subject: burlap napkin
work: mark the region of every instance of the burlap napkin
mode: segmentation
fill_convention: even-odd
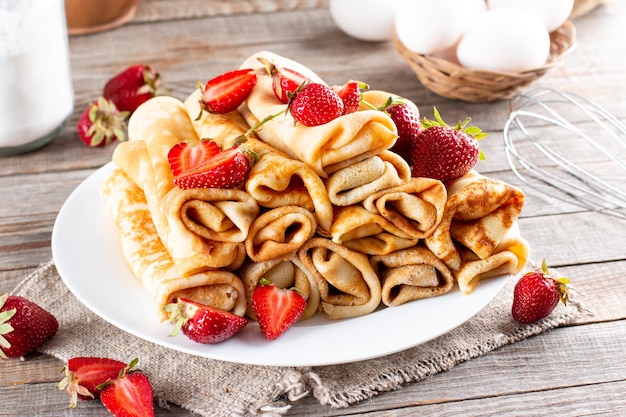
[[[287,413],[291,403],[307,395],[314,395],[321,403],[330,407],[345,407],[385,391],[396,389],[409,383],[416,382],[500,347],[570,322],[581,309],[579,302],[571,302],[567,307],[559,306],[550,317],[532,325],[520,325],[511,318],[510,311],[512,288],[518,277],[512,277],[497,297],[475,317],[453,331],[432,341],[397,354],[355,363],[313,368],[273,367],[254,366],[218,361],[181,353],[142,340],[112,326],[94,314],[73,296],[59,276],[53,263],[49,262],[39,268],[18,285],[14,292],[38,303],[56,316],[60,324],[59,332],[38,350],[65,361],[74,356],[104,356],[128,362],[133,357],[139,358],[139,367],[150,377],[156,396],[161,404],[172,403],[203,416],[279,416]]]

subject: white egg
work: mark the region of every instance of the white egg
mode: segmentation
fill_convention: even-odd
[[[514,7],[526,10],[538,16],[545,25],[548,31],[551,32],[560,27],[569,17],[573,8],[574,0],[488,0],[488,7],[492,9],[506,7]]]
[[[395,25],[398,38],[408,49],[421,54],[431,54],[446,50],[454,45],[474,19],[485,12],[486,6],[484,0],[399,0],[397,6]]]
[[[461,38],[457,48],[457,57],[462,66],[467,68],[506,72],[518,72],[533,69],[544,65],[549,57],[550,47],[550,39],[548,31],[539,18],[527,11],[515,8],[500,8],[489,10],[479,17]]]
[[[393,20],[395,16],[397,0],[329,0],[329,10],[334,23],[346,34],[357,39],[367,41],[383,41],[390,40],[392,35]]]

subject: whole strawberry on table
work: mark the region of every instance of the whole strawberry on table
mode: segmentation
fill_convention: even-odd
[[[21,296],[7,294],[0,295],[0,358],[17,358],[25,355],[33,351],[43,343],[55,335],[59,327],[57,319],[50,313],[35,303]]]

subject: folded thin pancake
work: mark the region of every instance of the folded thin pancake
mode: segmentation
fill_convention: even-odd
[[[306,300],[306,307],[300,319],[303,320],[312,316],[318,311],[320,301],[320,297],[317,285],[312,275],[307,268],[305,268],[298,258],[294,252],[289,256],[274,259],[262,262],[246,262],[242,268],[238,272],[243,281],[247,300],[247,315],[251,318],[257,320],[251,304],[252,294],[262,277],[270,281],[280,288],[295,288]]]
[[[367,210],[373,213],[379,214],[411,238],[416,239],[423,239],[433,233],[442,220],[447,199],[447,191],[442,182],[429,178],[411,178],[398,186],[385,189],[368,196],[362,203]]]
[[[369,257],[370,261],[382,281],[382,302],[388,306],[396,306],[414,300],[438,296],[448,292],[454,287],[454,277],[450,270],[428,249],[422,245],[418,245],[411,248],[397,251],[387,255]]]
[[[245,246],[243,242],[221,242],[206,239],[189,230],[181,221],[175,221],[176,217],[180,215],[180,211],[176,212],[169,211],[169,217],[166,213],[167,208],[158,197],[157,186],[153,172],[152,164],[149,159],[144,140],[133,140],[119,143],[113,154],[113,160],[132,180],[145,194],[152,220],[160,238],[170,255],[180,275],[186,276],[209,270],[224,268],[229,269],[235,269],[239,267],[245,258]],[[174,193],[180,193],[179,189],[170,189]]]
[[[144,193],[121,169],[116,168],[100,182],[100,193],[115,222],[123,257],[133,274],[152,296],[157,316],[162,321],[168,318],[162,307],[180,297],[185,297],[200,303],[242,316],[245,312],[245,294],[242,281],[231,272],[218,270],[183,276],[178,271],[172,258],[160,239],[153,222]]]
[[[400,157],[389,151],[385,151],[382,155],[374,156],[341,169],[331,174],[325,182],[329,197],[332,203],[339,206],[345,206],[358,203],[375,192],[388,188],[398,186],[410,178],[410,171],[407,163]]]
[[[458,247],[463,246],[475,253],[481,259],[487,259],[502,241],[519,216],[523,207],[524,195],[520,189],[499,180],[482,176],[473,170],[466,175],[448,184],[448,196],[442,221],[432,235],[425,239],[426,246],[452,270],[458,270],[461,266],[461,259]]]
[[[256,218],[251,227],[245,242],[246,251],[249,258],[257,262],[272,260],[296,252],[309,239],[316,233],[317,223],[312,213],[305,209],[297,206],[285,206],[269,210]]]
[[[289,205],[295,205],[306,209],[314,213],[321,233],[328,234],[332,220],[332,205],[325,186],[321,178],[308,166],[304,162],[291,158],[286,154],[261,141],[253,135],[249,135],[244,145],[256,154],[257,160],[251,169],[245,182],[246,191],[262,206],[268,208],[276,208]],[[196,91],[186,99],[184,105],[189,115],[201,115],[192,121],[194,127],[199,137],[210,137],[214,139],[224,148],[232,146],[240,137],[246,133],[246,128],[242,126],[243,120],[238,112],[232,112],[225,115],[218,115],[201,110],[199,104],[200,92]]]
[[[461,266],[458,271],[453,271],[461,291],[465,294],[469,294],[475,290],[481,280],[503,275],[519,273],[526,264],[529,257],[530,248],[528,242],[520,236],[518,225],[516,221],[513,226],[509,229],[506,235],[493,251],[487,258],[483,259],[477,256],[475,252],[464,248],[460,248]]]
[[[352,250],[369,255],[382,255],[413,246],[418,242],[418,238],[414,238],[378,213],[374,213],[359,204],[348,206],[336,207],[333,224],[331,228],[331,235],[333,242],[340,244]]]
[[[396,126],[386,112],[375,110],[364,110],[341,116],[323,125],[309,127],[297,122],[288,111],[284,116],[277,117],[264,125],[257,133],[260,139],[294,158],[302,161],[311,167],[319,176],[324,177],[340,169],[381,153],[393,146],[397,137]],[[280,66],[297,69],[310,79],[320,82],[319,77],[310,70],[288,59],[269,52],[260,52],[246,59],[241,67],[259,69],[259,75],[256,85],[247,100],[239,109],[243,116],[250,126],[254,126],[261,120],[285,110],[287,106],[277,99],[272,90],[272,78],[263,72],[264,66],[257,58],[262,57]]]
[[[298,252],[298,257],[304,266],[312,275],[317,285],[320,295],[322,310],[329,319],[340,319],[365,315],[375,310],[381,302],[381,288],[380,281],[366,255],[351,250],[322,237],[314,237],[306,242]]]

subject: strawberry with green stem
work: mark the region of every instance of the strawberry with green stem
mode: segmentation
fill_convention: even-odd
[[[96,388],[101,391],[100,396],[101,402],[114,417],[154,417],[154,398],[152,386],[148,377],[143,373],[133,369],[139,360],[135,359],[120,371],[115,379],[105,382]]]
[[[114,380],[118,375],[127,365],[123,362],[112,359],[99,357],[75,357],[70,359],[62,370],[65,374],[64,378],[57,384],[57,388],[62,390],[66,389],[70,396],[70,408],[75,408],[77,404],[77,399],[86,400],[92,400],[100,397],[100,392],[98,387],[108,381]]]
[[[23,297],[6,293],[0,296],[0,358],[17,358],[25,355],[33,351],[43,343],[55,335],[59,327],[58,321],[52,314],[35,303]]]
[[[317,126],[325,124],[343,115],[344,111],[344,106],[342,98],[328,86],[324,84],[312,82],[300,86],[294,93],[288,104],[288,109],[296,121],[306,126]]]
[[[203,344],[210,344],[219,343],[230,338],[244,328],[248,323],[247,319],[232,313],[198,303],[185,298],[178,298],[176,301],[165,306],[165,311],[169,313],[171,322],[176,325],[169,336],[175,336],[181,332],[192,341]]]
[[[568,279],[563,277],[554,279],[550,274],[545,259],[542,261],[542,270],[529,272],[523,275],[514,287],[513,302],[511,311],[514,319],[522,323],[531,323],[547,317],[561,301],[565,306],[569,299],[567,287],[570,283]]]
[[[103,90],[103,97],[114,103],[118,110],[123,111],[133,112],[142,104],[160,93],[160,75],[155,69],[148,65],[144,64],[136,64],[125,69],[107,81]]]
[[[476,165],[479,159],[484,159],[484,155],[477,142],[488,135],[475,126],[468,126],[470,118],[460,121],[454,126],[447,125],[442,119],[438,111],[434,108],[435,121],[425,118],[421,119],[422,129],[411,146],[408,163],[413,177],[427,177],[437,179],[445,182],[465,175]]]
[[[117,140],[123,142],[126,138],[126,119],[130,113],[126,111],[120,111],[113,102],[102,97],[99,97],[98,102],[90,103],[80,116],[77,123],[77,132],[80,139],[87,145],[91,147],[104,147]]]
[[[295,289],[287,289],[276,287],[272,282],[262,278],[253,292],[252,297],[251,305],[263,335],[269,340],[275,340],[300,319],[306,307],[306,299]]]

